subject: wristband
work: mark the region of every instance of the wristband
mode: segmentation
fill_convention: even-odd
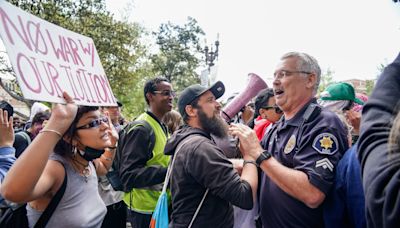
[[[243,163],[243,167],[247,164],[252,164],[256,166],[257,167],[259,167],[255,161],[251,160],[244,160]]]
[[[59,132],[55,130],[51,129],[44,129],[40,130],[40,133],[47,132],[51,132],[56,134],[61,138],[62,138],[62,134]]]

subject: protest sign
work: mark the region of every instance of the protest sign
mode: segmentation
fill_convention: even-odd
[[[26,99],[45,101],[59,103],[65,102],[62,96],[62,91],[67,91],[77,104],[81,105],[98,106],[116,106],[116,101],[101,63],[96,49],[92,39],[55,25],[30,14],[4,1],[0,1],[0,35],[5,46],[19,84],[23,94]]]

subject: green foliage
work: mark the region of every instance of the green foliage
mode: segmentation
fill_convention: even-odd
[[[326,71],[321,73],[321,79],[320,84],[318,90],[318,94],[324,91],[330,84],[334,83],[333,79],[333,75],[335,72],[329,68]]]
[[[138,107],[136,97],[130,97],[137,86],[141,85],[142,78],[140,74],[147,70],[142,68],[150,67],[142,61],[146,56],[146,47],[141,44],[140,39],[144,32],[142,27],[135,23],[130,23],[126,21],[116,21],[110,13],[106,10],[106,6],[104,0],[65,0],[61,1],[51,0],[31,1],[33,0],[10,0],[11,3],[30,13],[50,22],[75,32],[92,38],[115,96],[124,103],[124,113],[128,118],[138,114],[137,111],[144,108],[144,104]]]
[[[124,104],[123,113],[126,119],[130,120],[145,110],[146,106],[143,93],[143,88],[145,81],[157,75],[166,76],[172,83],[175,90],[179,91],[194,83],[199,83],[199,77],[195,71],[200,65],[203,54],[204,54],[199,41],[204,34],[203,30],[197,25],[197,20],[188,17],[188,22],[182,26],[174,25],[170,23],[161,25],[158,32],[153,33],[156,37],[156,43],[159,47],[159,51],[149,57],[147,46],[142,44],[141,39],[147,33],[139,24],[127,22],[126,19],[122,21],[116,21],[111,13],[107,11],[104,0],[65,0],[61,1],[53,0],[9,0],[9,2],[30,13],[50,22],[75,32],[92,38],[115,96]],[[0,70],[11,71],[10,67],[5,67],[5,62],[0,62]]]
[[[199,76],[195,71],[200,65],[203,52],[199,42],[204,33],[197,23],[195,19],[189,17],[187,23],[182,26],[176,25],[169,22],[166,24],[161,24],[158,31],[153,33],[156,37],[156,43],[159,47],[160,53],[151,55],[151,59],[153,66],[153,70],[154,74],[163,76],[169,79],[172,83],[175,90],[180,91],[192,84],[200,82]]]
[[[370,96],[372,92],[375,85],[375,80],[366,80],[366,95]]]

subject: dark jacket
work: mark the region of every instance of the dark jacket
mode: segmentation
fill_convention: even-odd
[[[388,143],[388,139],[393,122],[393,117],[397,115],[399,106],[400,88],[400,54],[394,62],[387,66],[380,77],[368,101],[363,108],[360,137],[358,150],[362,173],[365,196],[367,227],[399,227],[400,219],[400,151],[389,153]]]
[[[349,227],[356,228],[366,228],[365,209],[365,200],[361,175],[361,168],[356,153],[358,144],[356,144],[348,149],[336,167],[334,185],[324,201],[324,218],[325,228],[334,228],[338,227],[345,228]]]
[[[191,135],[199,135],[194,142],[184,143],[176,157],[170,181],[172,198],[172,217],[170,226],[174,227],[187,227],[191,220],[207,188],[209,192],[197,217],[193,224],[193,227],[233,227],[233,210],[231,204],[246,209],[251,209],[253,205],[252,191],[248,182],[241,180],[239,175],[233,168],[233,166],[220,149],[215,144],[210,135],[200,129],[184,126],[173,135],[168,142],[165,148],[166,155],[174,155],[175,150],[180,142],[188,137],[194,137]]]

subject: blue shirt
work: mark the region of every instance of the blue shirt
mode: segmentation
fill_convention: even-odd
[[[335,174],[334,169],[339,160],[348,147],[348,144],[345,127],[339,119],[336,114],[317,106],[310,118],[305,123],[303,117],[307,109],[312,103],[316,105],[316,100],[312,99],[290,120],[281,119],[277,124],[263,140],[262,143],[263,147],[271,153],[275,159],[285,166],[292,169],[304,172],[308,177],[311,184],[327,195],[334,181]],[[323,215],[322,206],[314,209],[310,208],[302,202],[291,196],[285,192],[264,173],[261,178],[260,193],[260,204],[261,218],[265,227],[323,227]]]
[[[15,155],[15,149],[12,147],[0,147],[0,182],[2,182],[4,178],[8,171],[15,161],[16,160]],[[3,207],[7,206],[6,205],[5,201],[1,195],[0,196],[0,208]]]
[[[362,183],[360,163],[359,162],[356,155],[357,149],[357,143],[347,151],[341,160],[340,160],[336,169],[336,175],[334,185],[330,193],[326,198],[324,205],[324,215],[325,227],[328,228],[342,227],[343,228],[347,227],[362,228],[366,227],[365,208],[365,201]]]

